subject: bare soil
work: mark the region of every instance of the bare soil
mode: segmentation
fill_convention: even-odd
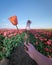
[[[9,62],[8,65],[37,65],[37,63],[29,57],[29,55],[25,52],[23,47],[22,46],[18,46],[20,47],[15,48],[12,52],[9,58]]]

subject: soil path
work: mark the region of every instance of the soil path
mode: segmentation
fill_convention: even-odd
[[[30,58],[26,52],[25,52],[23,47],[21,46],[20,46],[15,49],[13,51],[9,59],[9,65],[37,65],[37,63]]]

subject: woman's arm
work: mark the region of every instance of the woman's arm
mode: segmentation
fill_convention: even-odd
[[[25,49],[26,53],[28,53],[30,57],[38,63],[38,65],[52,65],[52,60],[51,60],[37,51],[32,44],[28,43],[28,46],[25,41],[24,46],[25,44]],[[27,49],[26,50],[26,48],[27,48]]]

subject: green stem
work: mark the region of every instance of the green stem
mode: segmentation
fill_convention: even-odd
[[[29,31],[27,29],[28,40],[27,38],[27,43],[29,43]]]
[[[19,30],[17,24],[16,27],[18,31],[19,34]]]

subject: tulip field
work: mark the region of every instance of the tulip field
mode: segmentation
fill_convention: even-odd
[[[40,50],[41,53],[45,53],[45,55],[51,58],[52,56],[52,32],[51,32],[47,30],[30,30],[30,32],[34,35],[34,39],[31,40],[33,41],[34,40],[36,41],[32,43],[36,45],[35,46],[39,52]],[[1,42],[2,41],[2,37],[7,41],[6,39],[9,39],[17,36],[17,35],[21,35],[24,31],[23,29],[19,30],[19,34],[18,33],[18,31],[14,29],[6,30],[8,29],[4,30],[5,29],[2,30],[1,28],[0,33],[0,40]],[[1,44],[3,43],[0,42],[0,43]],[[31,35],[30,34],[30,36],[31,36]],[[8,44],[9,44],[9,43],[8,42]]]
[[[0,60],[4,59],[2,58],[6,58],[10,57],[11,54],[13,50],[14,49],[19,46],[23,46],[24,48],[24,39],[25,41],[24,37],[26,32],[25,29],[20,29],[18,33],[18,30],[14,29],[0,29]],[[29,42],[34,45],[34,46],[37,50],[39,52],[49,58],[52,58],[52,30],[48,30],[38,29],[32,29],[30,30],[28,36],[29,34]]]

